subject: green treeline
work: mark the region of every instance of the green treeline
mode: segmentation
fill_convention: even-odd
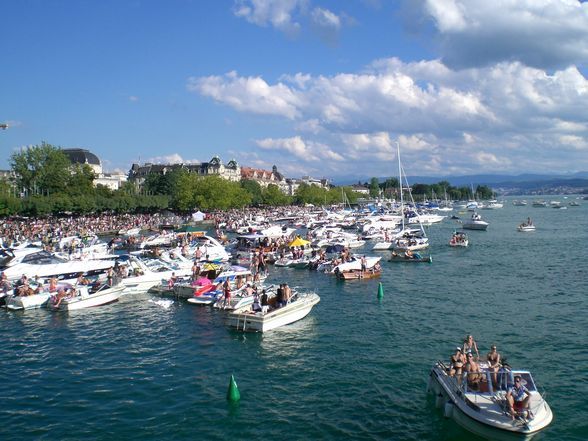
[[[302,184],[292,196],[286,196],[275,184],[264,188],[254,181],[231,182],[216,176],[198,176],[181,169],[162,175],[148,175],[140,191],[132,182],[125,183],[121,189],[114,191],[102,185],[93,186],[95,176],[90,166],[72,164],[61,149],[46,143],[12,154],[10,161],[11,169],[15,176],[15,181],[0,180],[0,215],[19,215],[38,216],[63,213],[84,214],[106,212],[128,213],[141,212],[151,212],[167,209],[182,212],[187,212],[197,209],[203,210],[241,208],[251,206],[281,206],[293,204],[312,204],[317,205],[339,203],[344,199],[343,192],[348,202],[354,203],[358,196],[348,187],[326,189],[311,185]]]
[[[448,200],[467,200],[474,197],[477,199],[491,199],[494,194],[493,190],[489,187],[484,185],[478,185],[475,189],[473,195],[471,187],[464,186],[460,187],[454,187],[447,181],[441,181],[435,184],[415,184],[411,186],[411,192],[416,201],[436,199],[443,200],[446,195]],[[397,197],[399,187],[398,178],[390,178],[382,183],[376,178],[371,178],[370,182],[363,184],[370,189],[370,197],[376,197],[381,194],[388,198],[393,197]]]
[[[114,191],[102,185],[93,186],[94,173],[89,165],[72,164],[61,149],[45,143],[12,154],[10,159],[11,169],[15,176],[15,181],[0,180],[0,216],[15,215],[39,216],[64,213],[84,214],[106,212],[128,213],[141,212],[153,212],[165,209],[184,212],[196,210],[224,210],[254,206],[283,206],[295,204],[331,205],[344,202],[354,204],[360,195],[347,186],[327,189],[313,185],[301,184],[292,196],[285,195],[275,184],[264,187],[252,180],[233,182],[214,176],[199,176],[182,169],[162,175],[156,174],[148,175],[140,190],[133,182],[127,182],[118,190]],[[418,184],[412,185],[412,193],[416,200],[448,197],[452,200],[465,200],[473,197],[469,187],[453,187],[446,180],[432,185]],[[377,178],[371,178],[370,182],[365,184],[369,189],[371,197],[397,198],[398,182],[397,178],[390,178],[381,184]],[[487,199],[492,197],[492,190],[486,186],[478,186],[475,191],[475,198]]]

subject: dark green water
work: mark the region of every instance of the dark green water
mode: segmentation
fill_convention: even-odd
[[[553,424],[535,440],[579,440],[588,438],[588,372],[587,315],[588,200],[566,210],[512,206],[509,201],[503,209],[480,211],[491,224],[487,232],[470,232],[470,248],[456,250],[446,246],[455,224],[450,220],[429,229],[434,260],[432,264],[385,263],[381,280],[341,282],[323,274],[301,270],[271,268],[273,280],[318,291],[322,299],[309,316],[299,322],[263,335],[229,332],[221,312],[180,302],[168,309],[152,304],[148,294],[124,297],[118,304],[66,314],[37,310],[20,313],[0,311],[2,381],[0,385],[0,440],[58,439],[65,440],[287,439],[466,440],[479,439],[444,417],[425,392],[430,367],[438,358],[446,359],[467,333],[474,334],[483,355],[494,342],[512,366],[530,369],[556,415]],[[242,401],[232,406],[225,399],[231,373],[236,377]],[[530,215],[539,229],[534,233],[518,233],[515,227]],[[378,281],[384,283],[384,299],[377,300]]]

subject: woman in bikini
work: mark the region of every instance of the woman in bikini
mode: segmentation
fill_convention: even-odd
[[[457,347],[455,354],[452,355],[450,359],[450,365],[449,376],[458,376],[458,379],[461,378],[462,369],[466,361],[461,347]]]

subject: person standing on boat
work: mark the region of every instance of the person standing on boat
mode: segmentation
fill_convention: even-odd
[[[251,289],[251,291],[253,294],[253,298],[252,311],[255,312],[260,312],[262,309],[260,303],[260,298],[258,292]],[[251,288],[249,284],[247,288],[247,289]]]
[[[284,296],[284,284],[280,284],[278,288],[277,287],[276,302],[276,306],[279,308],[285,305]]]
[[[497,352],[497,348],[495,344],[493,344],[490,351],[487,355],[488,369],[492,374],[492,382],[496,387],[497,381],[497,374],[501,366],[501,355]]]
[[[231,300],[231,296],[230,283],[228,279],[228,278],[224,280],[223,287],[224,300],[223,307],[226,308],[230,306]]]
[[[366,257],[367,256],[363,255],[360,260],[361,266],[360,274],[360,278],[363,278],[364,274],[367,269],[367,262]]]
[[[261,308],[262,314],[266,314],[268,312],[269,308],[269,299],[265,289],[262,291],[261,300]]]
[[[292,296],[292,294],[291,289],[286,282],[285,284],[284,282],[283,289],[283,294],[284,306],[291,302],[290,301]]]
[[[267,275],[267,269],[265,257],[263,249],[261,249],[258,256],[258,272],[263,272],[264,275]]]
[[[3,293],[8,294],[12,289],[12,285],[8,282],[6,274],[3,271],[0,277],[0,292]]]
[[[532,419],[533,415],[529,408],[530,394],[527,388],[523,385],[522,378],[518,375],[514,377],[514,386],[512,386],[508,389],[506,397],[509,407],[511,418],[514,420],[518,412],[526,410],[527,414],[527,418]]]
[[[476,354],[476,360],[479,360],[479,352],[477,346],[477,344],[474,339],[472,335],[468,334],[464,340],[462,348],[462,351],[465,355],[469,352],[475,352]]]

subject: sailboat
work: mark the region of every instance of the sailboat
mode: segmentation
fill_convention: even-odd
[[[397,153],[399,177],[400,206],[401,220],[401,230],[402,234],[394,241],[391,261],[430,261],[430,256],[423,256],[416,251],[428,248],[429,245],[427,236],[422,223],[419,222],[420,231],[416,234],[412,231],[405,229],[405,213],[402,178],[404,177],[406,184],[413,206],[415,205],[405,173],[403,173],[400,157],[400,150],[399,143],[396,141],[397,149]]]

